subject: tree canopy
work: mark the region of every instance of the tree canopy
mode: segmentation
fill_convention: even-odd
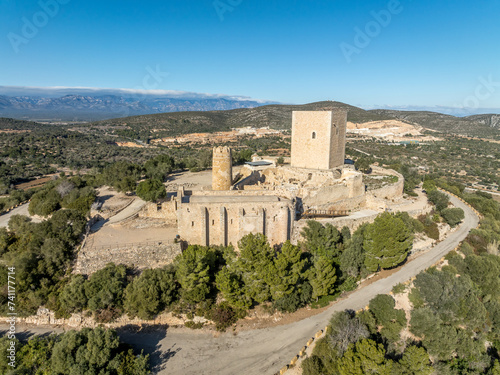
[[[386,269],[394,267],[402,263],[407,258],[408,254],[412,247],[413,236],[411,231],[401,219],[389,213],[383,213],[377,217],[373,223],[367,227],[364,238],[363,247],[366,252],[365,257],[365,265],[368,270],[373,271],[380,269]]]

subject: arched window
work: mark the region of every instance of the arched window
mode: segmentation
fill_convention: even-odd
[[[312,139],[316,139],[316,132],[312,132]]]

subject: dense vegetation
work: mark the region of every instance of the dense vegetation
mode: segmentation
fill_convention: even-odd
[[[352,159],[368,159],[371,164],[375,162],[393,169],[403,174],[406,181],[413,181],[404,185],[406,193],[425,178],[438,179],[443,178],[451,182],[471,187],[481,185],[493,190],[500,186],[500,176],[498,172],[500,168],[500,149],[498,143],[489,142],[485,140],[471,139],[455,136],[447,135],[440,141],[404,146],[388,144],[382,140],[354,138],[348,142],[346,152]],[[372,156],[367,156],[359,151],[365,152]]]
[[[34,123],[17,122],[24,124],[28,130],[21,132],[1,132],[3,128],[11,129],[15,127],[10,122],[4,123],[0,120],[0,194],[15,194],[14,185],[42,176],[51,175],[70,170],[75,174],[87,174],[94,175],[103,174],[106,178],[111,177],[120,190],[130,189],[142,174],[151,179],[164,180],[165,176],[173,170],[186,169],[197,171],[210,168],[212,159],[212,146],[208,144],[177,147],[152,147],[134,148],[117,146],[116,142],[122,140],[134,140],[105,129],[92,130],[86,127],[68,129],[63,127],[42,125]],[[290,149],[290,142],[277,137],[254,139],[248,137],[229,144],[234,150],[234,164],[240,164],[251,159],[251,155],[256,152],[274,153],[273,150]],[[0,198],[0,202],[11,203],[14,200],[10,197],[8,202],[4,198]],[[118,180],[124,180],[121,186]],[[6,207],[11,207],[7,204],[2,204]]]
[[[425,186],[429,189],[433,189],[436,185],[459,196],[470,204],[483,215],[479,228],[471,230],[465,242],[470,249],[479,254],[496,251],[500,243],[500,202],[495,201],[490,194],[479,191],[472,193],[465,193],[463,185],[443,179],[426,179]],[[457,216],[462,213],[456,212]],[[451,218],[454,220],[454,216]]]
[[[2,263],[0,283],[3,287],[0,297],[6,302],[7,267],[15,267],[17,275],[22,281],[17,288],[19,313],[26,315],[34,313],[39,305],[45,305],[61,316],[68,316],[72,313],[87,310],[99,321],[110,321],[123,313],[148,319],[166,309],[187,313],[198,313],[216,321],[221,330],[256,304],[267,304],[281,311],[292,312],[308,304],[324,305],[340,293],[355,288],[357,281],[372,272],[397,266],[405,261],[410,251],[414,232],[431,232],[437,223],[429,216],[414,220],[405,213],[380,215],[372,224],[365,224],[352,234],[346,227],[340,231],[329,224],[323,225],[315,221],[309,221],[303,232],[304,241],[299,247],[286,243],[278,250],[270,247],[265,236],[251,234],[240,241],[238,257],[232,248],[209,248],[191,245],[170,267],[146,271],[140,276],[135,276],[133,270],[111,264],[87,278],[80,275],[69,276],[70,265],[74,258],[74,249],[85,226],[85,215],[95,196],[91,185],[102,179],[113,184],[113,178],[122,185],[129,175],[130,186],[135,185],[135,179],[144,173],[149,177],[164,176],[176,165],[173,159],[160,156],[142,166],[129,164],[126,168],[115,163],[97,176],[61,178],[48,184],[33,196],[31,211],[41,214],[52,214],[50,220],[37,224],[19,216],[12,217],[8,230],[0,229],[0,254]],[[429,195],[439,211],[446,217],[447,197],[438,191]],[[52,210],[43,211],[53,199]],[[216,304],[217,296],[222,297],[223,303]],[[129,189],[126,184],[115,188]],[[481,203],[486,198],[478,194]],[[452,220],[457,220],[456,215],[451,215]],[[56,210],[60,205],[66,209]]]
[[[500,351],[500,257],[492,254],[477,255],[470,253],[463,258],[464,254],[451,253],[447,258],[450,264],[439,269],[432,268],[418,275],[409,294],[412,308],[409,321],[403,309],[395,309],[394,297],[380,294],[370,301],[369,308],[356,314],[349,311],[338,313],[332,317],[326,336],[317,343],[312,356],[304,361],[302,366],[305,375],[333,374],[430,374],[434,372],[441,374],[498,374],[500,370],[498,359]],[[406,328],[413,336],[405,333]]]
[[[115,331],[99,328],[93,329],[85,328],[80,331],[72,331],[59,335],[53,335],[46,337],[32,337],[26,342],[21,342],[16,339],[12,340],[6,336],[0,338],[0,349],[3,354],[0,358],[0,373],[7,375],[22,374],[40,375],[51,374],[56,375],[79,374],[137,375],[143,375],[150,374],[149,367],[149,355],[136,355],[130,347],[120,343]],[[11,346],[11,341],[15,343],[16,355],[15,370],[9,364],[9,360],[6,354]]]
[[[38,223],[32,223],[28,218],[17,215],[12,217],[9,223],[9,230],[0,227],[0,311],[5,315],[7,307],[7,267],[15,267],[16,289],[16,304],[17,312],[22,315],[27,315],[35,313],[38,307],[45,304],[51,308],[55,307],[59,290],[64,282],[64,278],[74,258],[74,249],[84,230],[86,219],[79,211],[69,209],[56,211],[49,220]]]
[[[440,269],[433,267],[418,275],[410,289],[401,284],[392,289],[396,295],[407,291],[412,310],[408,318],[403,310],[396,309],[393,296],[379,295],[370,302],[369,309],[357,313],[346,311],[333,316],[325,338],[318,342],[311,357],[304,361],[302,367],[305,375],[334,374],[363,374],[367,373],[388,374],[500,374],[500,229],[500,204],[484,193],[460,194],[460,187],[441,180],[426,180],[427,188],[437,185],[458,193],[484,215],[480,228],[471,231],[458,252],[452,252],[446,256],[447,263]],[[430,197],[442,213],[446,212],[447,200],[434,192]]]
[[[498,131],[493,126],[490,115],[481,116],[459,117],[424,111],[366,110],[340,102],[328,101],[323,101],[301,105],[268,105],[255,108],[238,109],[227,111],[184,112],[166,113],[138,116],[100,121],[92,125],[96,127],[105,126],[109,128],[127,126],[143,134],[153,131],[163,135],[174,135],[187,133],[225,131],[232,128],[246,126],[261,127],[268,126],[279,129],[290,129],[292,120],[292,111],[310,111],[333,110],[339,108],[346,110],[348,122],[360,123],[374,121],[397,119],[407,123],[418,124],[426,128],[450,134],[458,134],[488,137],[498,137]]]
[[[279,249],[271,248],[264,235],[248,235],[239,242],[239,255],[233,248],[190,246],[176,259],[173,265],[159,269],[145,271],[139,276],[125,266],[110,264],[88,277],[68,274],[74,255],[73,250],[85,225],[83,214],[74,209],[57,210],[48,221],[37,224],[17,215],[9,222],[9,230],[0,230],[0,253],[3,266],[0,267],[1,301],[7,301],[7,267],[15,267],[19,284],[17,288],[17,308],[21,315],[33,314],[40,305],[45,305],[61,316],[69,317],[71,313],[88,310],[99,322],[109,322],[124,313],[148,320],[166,309],[188,314],[198,314],[215,321],[218,329],[224,329],[252,307],[261,304],[286,312],[292,312],[308,304],[324,305],[340,293],[355,288],[359,279],[378,269],[395,267],[405,260],[411,247],[412,234],[420,223],[406,214],[382,214],[373,224],[365,225],[352,234],[346,227],[340,231],[328,224],[324,225],[310,220],[303,232],[305,240],[299,247],[286,242]]]
[[[39,176],[56,173],[66,168],[76,173],[82,171],[96,173],[117,161],[142,164],[157,155],[168,155],[176,160],[175,167],[199,170],[209,167],[211,162],[211,144],[195,144],[182,146],[130,148],[117,146],[116,141],[137,141],[146,146],[150,139],[195,131],[214,131],[223,129],[218,127],[220,115],[231,123],[223,130],[245,125],[252,118],[238,110],[225,112],[174,113],[154,115],[151,119],[141,116],[70,127],[52,126],[6,119],[0,120],[0,193],[5,192],[15,184]],[[500,157],[497,144],[481,140],[440,134],[445,140],[425,144],[402,146],[387,145],[384,141],[355,137],[349,140],[347,152],[361,170],[369,171],[369,163],[375,162],[393,168],[405,176],[405,192],[410,195],[414,186],[421,182],[424,172],[435,177],[450,176],[456,181],[470,185],[477,183],[491,187],[499,186],[498,170]],[[253,152],[272,155],[290,149],[290,140],[277,137],[253,139],[249,137],[227,144],[234,148],[235,162],[247,161]],[[382,113],[378,114],[333,102],[313,103],[303,109],[314,110],[345,106],[349,111],[349,121],[358,122],[392,118]],[[283,112],[279,106],[266,106],[243,111],[265,110],[269,118],[256,117],[259,121],[266,120],[266,124],[255,123],[254,126],[261,126],[286,123],[291,124],[291,112]],[[211,125],[206,129],[200,127],[206,119]],[[2,129],[13,129],[20,132],[1,132]],[[369,153],[370,157],[355,150]],[[247,153],[243,158],[239,153]],[[185,117],[195,116],[192,120]],[[399,152],[394,152],[396,146]]]
[[[147,148],[141,149],[119,147],[114,144],[115,139],[104,136],[87,135],[60,127],[50,126],[42,126],[23,133],[0,133],[0,187],[9,188],[13,185],[31,178],[55,173],[64,168],[68,168],[74,171],[95,169],[99,170],[110,164],[119,161],[125,161],[144,162],[164,150]]]
[[[47,216],[55,212],[61,208],[73,209],[84,215],[88,213],[92,204],[96,198],[96,193],[92,186],[87,186],[87,181],[77,176],[69,179],[63,178],[58,180],[52,181],[47,184],[33,195],[29,207],[29,214],[34,215]]]
[[[17,190],[9,190],[5,188],[2,193],[8,193],[8,195],[0,199],[0,212],[1,212],[15,206],[20,203],[28,200],[32,195],[36,191],[32,190],[25,191]]]

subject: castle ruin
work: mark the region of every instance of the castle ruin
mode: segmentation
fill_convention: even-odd
[[[328,170],[343,166],[345,157],[345,141],[347,118],[347,112],[341,109],[334,111],[294,111],[292,115],[292,135],[291,158],[291,167],[313,169]]]
[[[213,154],[212,189],[197,191],[180,189],[172,199],[163,203],[149,205],[143,212],[144,216],[162,218],[177,225],[178,235],[189,244],[235,246],[242,237],[250,233],[263,233],[272,245],[280,244],[293,238],[297,219],[304,210],[328,210],[349,212],[372,206],[382,207],[383,200],[402,196],[404,179],[398,173],[398,183],[391,187],[390,192],[381,199],[382,192],[367,194],[361,173],[344,164],[347,113],[340,109],[333,111],[307,111],[293,112],[291,162],[289,166],[269,166],[261,170],[244,167],[239,172],[239,180],[233,184],[231,151],[229,147],[215,147]]]
[[[230,190],[232,183],[232,153],[230,147],[215,147],[213,150],[212,175],[212,190],[219,191]]]

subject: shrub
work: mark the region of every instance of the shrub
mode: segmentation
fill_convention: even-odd
[[[435,240],[439,240],[439,230],[437,224],[438,223],[433,222],[431,218],[428,216],[422,215],[418,217],[418,220],[421,221],[424,226],[424,233],[430,238]]]
[[[80,374],[84,373],[105,374],[133,374],[140,375],[149,373],[148,368],[148,356],[134,356],[132,351],[124,352],[117,335],[115,331],[98,328],[92,330],[87,327],[80,331],[70,331],[62,335],[55,343],[52,350],[50,361],[51,371],[46,373],[57,374]],[[30,373],[39,373],[36,370]]]
[[[406,289],[406,285],[402,283],[399,283],[392,288],[392,293],[395,294],[400,294],[404,293]]]
[[[204,324],[201,322],[195,322],[191,320],[184,322],[184,326],[191,329],[200,329],[202,328]]]
[[[465,217],[464,212],[462,209],[458,208],[447,208],[441,211],[441,215],[447,224],[448,224],[452,227],[454,227],[460,223]]]
[[[95,311],[95,318],[98,323],[110,323],[112,322],[121,315],[121,310],[116,309],[111,307],[109,307],[105,309],[100,309]]]
[[[176,299],[177,295],[178,286],[175,280],[175,272],[172,267],[166,267],[159,269],[149,269],[144,271],[140,276],[136,278],[127,286],[124,296],[124,307],[126,312],[132,316],[137,316],[143,319],[150,319],[172,303]]]
[[[356,279],[351,276],[348,276],[345,281],[340,285],[339,290],[342,292],[346,292],[351,291],[356,289],[358,285]]]
[[[88,299],[85,294],[85,278],[81,275],[76,275],[71,278],[71,281],[65,285],[62,291],[59,296],[60,305],[62,311],[69,313],[81,311],[86,307]]]
[[[238,318],[238,314],[236,310],[231,307],[230,305],[225,302],[222,302],[212,308],[207,317],[214,322],[216,326],[216,330],[224,332],[228,327],[237,322]]]
[[[436,209],[440,212],[448,206],[449,198],[447,195],[437,190],[433,190],[427,193],[429,201],[433,203],[436,207]]]
[[[365,324],[357,317],[346,311],[342,311],[334,314],[330,320],[330,325],[326,337],[330,346],[334,351],[337,357],[341,357],[348,349],[349,345],[353,344],[362,339],[369,337],[369,332]]]
[[[122,265],[117,266],[110,262],[105,268],[97,271],[93,274],[85,285],[85,293],[88,299],[88,306],[92,311],[108,309],[122,306],[123,298],[123,294],[126,284],[126,267]],[[100,312],[99,314],[109,315],[108,313]]]
[[[302,363],[301,367],[304,375],[314,375],[323,374],[324,372],[324,367],[321,360],[318,356],[314,355],[310,357],[305,359]]]
[[[157,179],[149,179],[139,183],[136,190],[137,195],[144,200],[147,201],[153,202],[165,197],[166,195],[166,191],[165,187],[161,181]]]
[[[294,312],[301,306],[301,302],[299,297],[296,293],[292,293],[284,296],[280,298],[273,302],[273,307],[279,311],[282,312],[290,312],[288,313]]]

